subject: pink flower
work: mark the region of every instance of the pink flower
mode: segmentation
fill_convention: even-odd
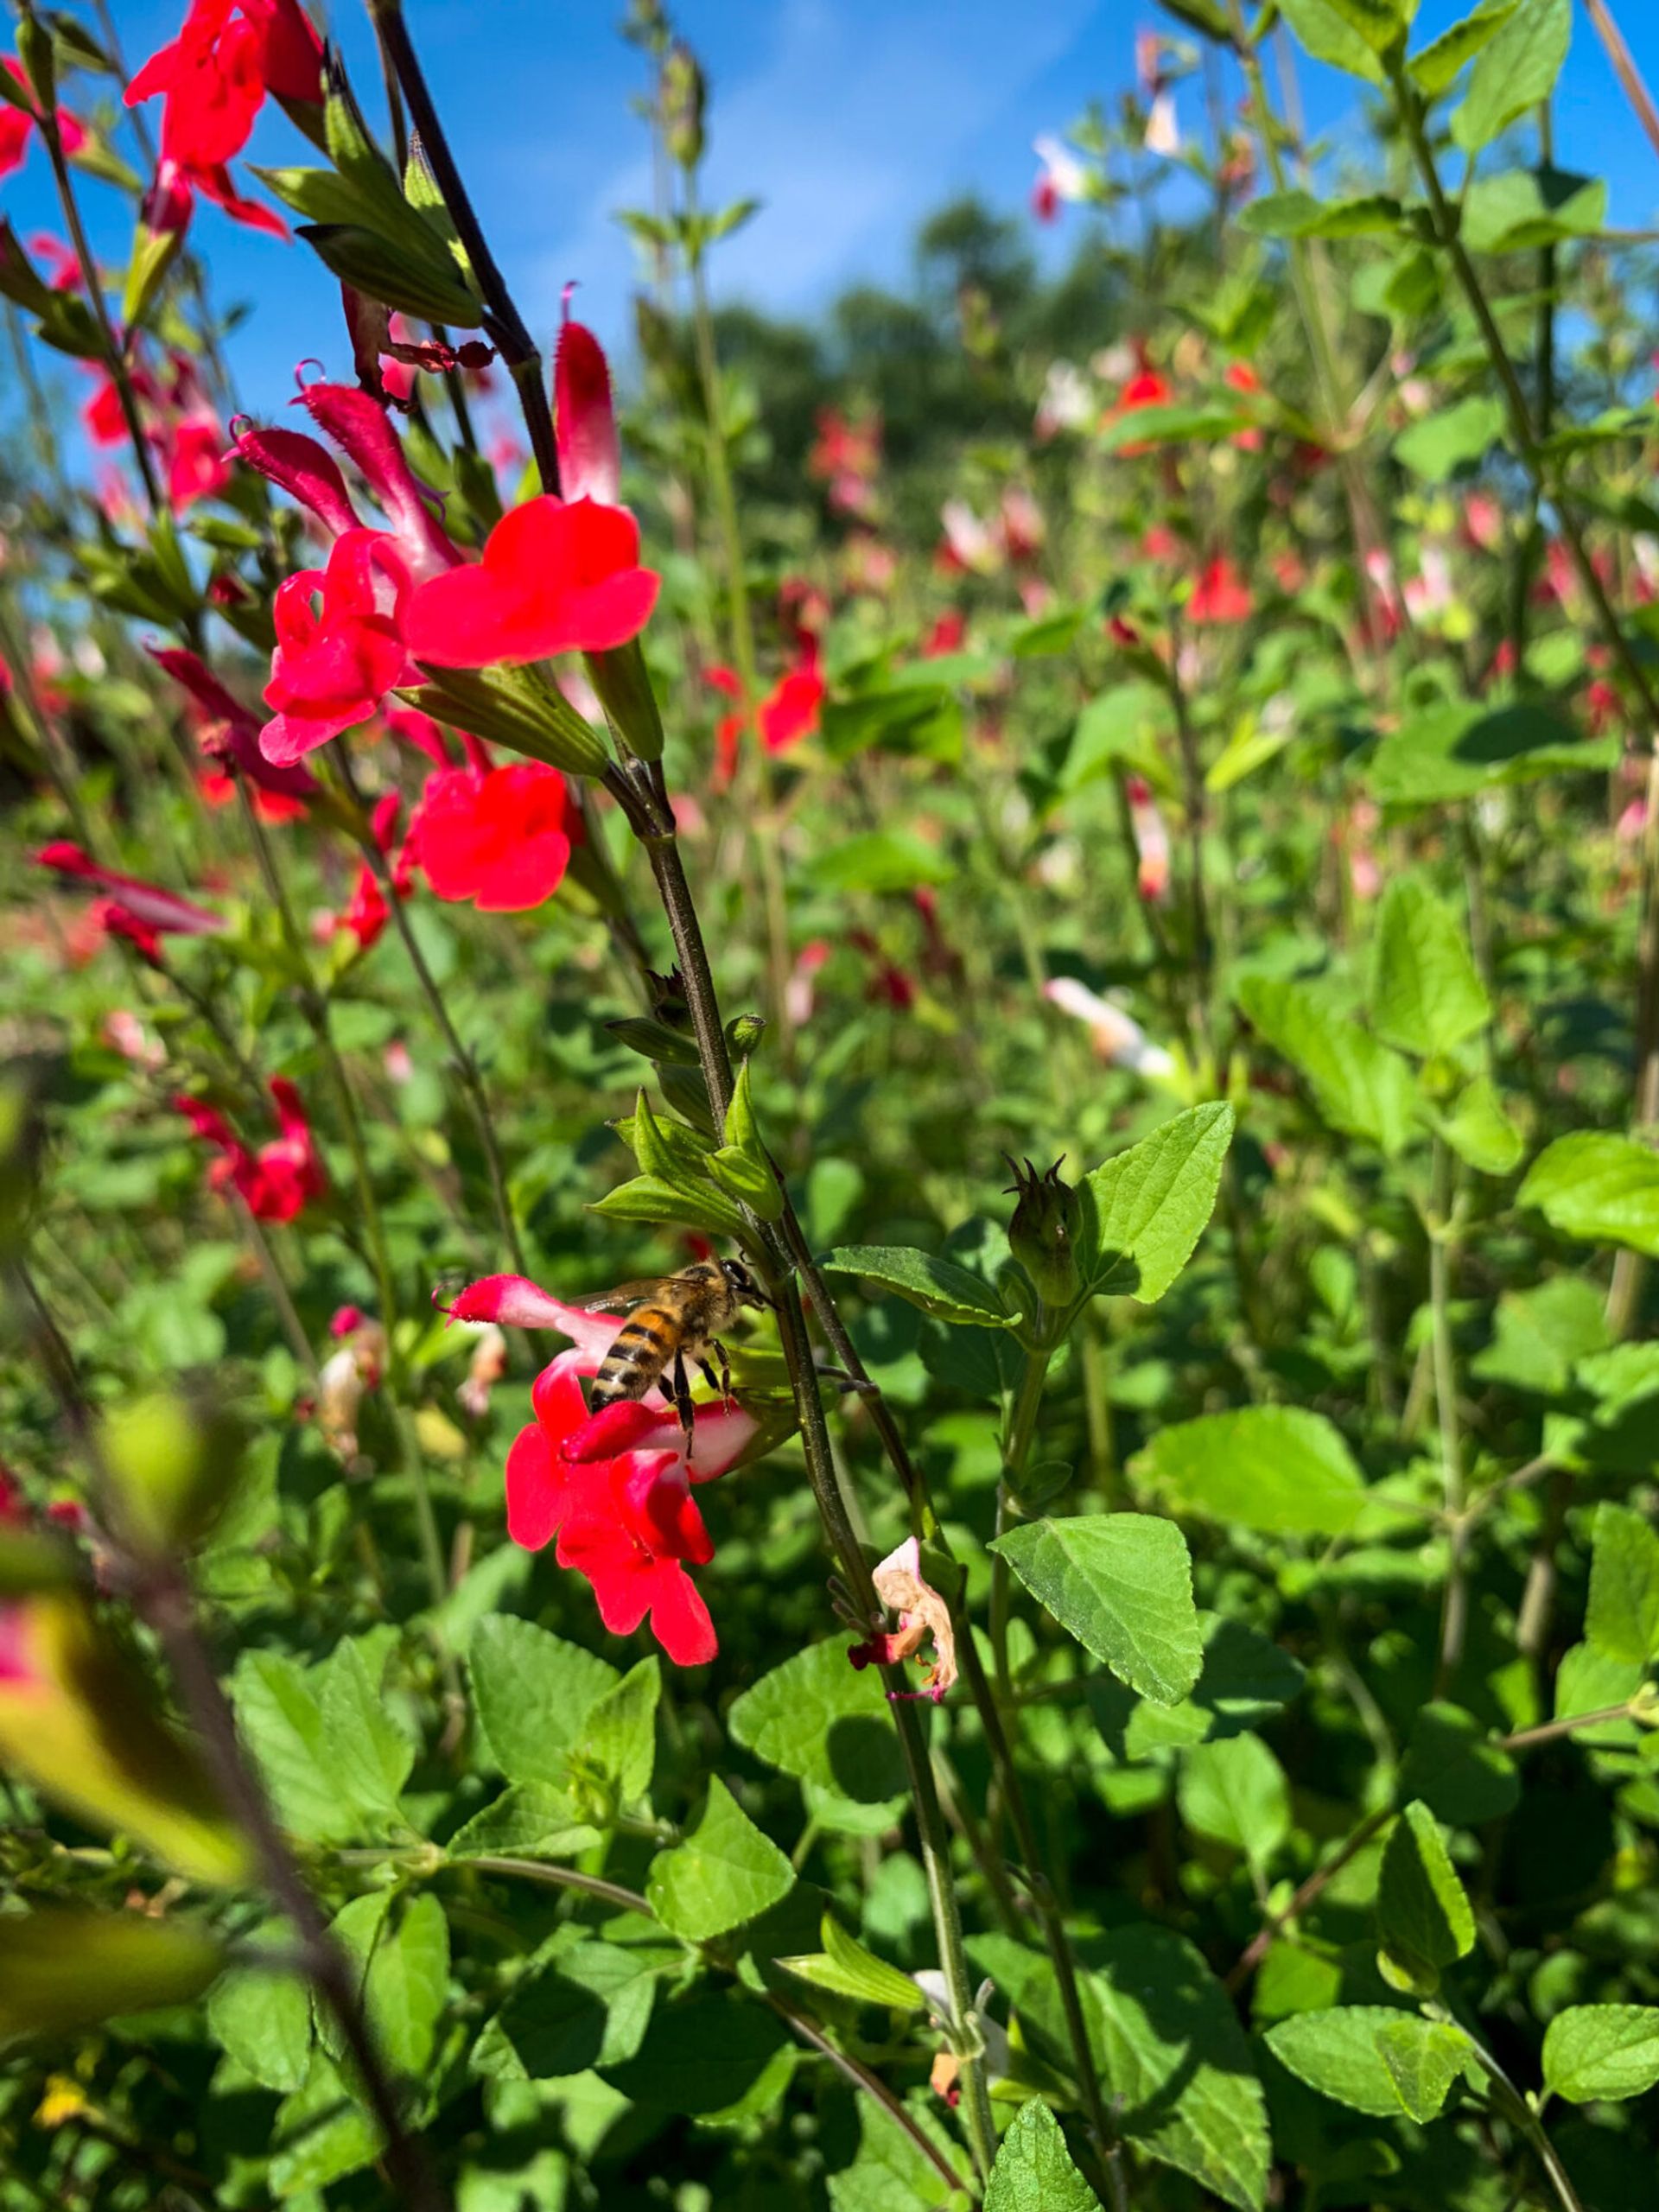
[[[550,766],[524,762],[482,771],[448,768],[429,777],[411,823],[410,844],[435,894],[447,901],[473,901],[480,912],[518,912],[539,906],[556,890],[582,834],[581,817],[562,772]]]
[[[264,701],[277,711],[261,733],[261,748],[267,760],[283,766],[371,716],[393,686],[420,681],[402,640],[410,589],[410,576],[391,536],[358,529],[344,533],[333,547],[326,571],[306,570],[287,579],[277,589],[273,611],[277,639]]]
[[[1137,892],[1147,904],[1161,904],[1168,893],[1171,866],[1171,849],[1167,830],[1160,810],[1146,781],[1134,775],[1126,780],[1125,790],[1129,809],[1132,831],[1138,857]]]
[[[578,322],[564,321],[557,341],[554,378],[557,454],[561,490],[566,502],[590,499],[602,506],[615,507],[620,497],[620,456],[607,367],[603,352],[591,333]]]

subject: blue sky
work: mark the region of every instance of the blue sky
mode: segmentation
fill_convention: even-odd
[[[710,199],[759,195],[763,211],[717,254],[717,289],[783,313],[808,314],[847,281],[902,279],[915,221],[952,194],[972,188],[999,206],[1022,209],[1035,168],[1032,137],[1065,126],[1095,97],[1109,103],[1132,79],[1135,31],[1143,24],[1179,29],[1147,0],[1057,0],[1017,10],[1006,0],[681,0],[677,20],[706,63],[711,84]],[[640,58],[617,33],[623,0],[408,0],[407,13],[448,130],[496,252],[538,334],[551,331],[566,279],[580,281],[580,311],[612,344],[625,345],[633,251],[613,211],[650,199],[645,130],[629,105],[643,83]],[[290,394],[293,363],[316,355],[336,374],[348,367],[336,296],[309,253],[243,231],[204,206],[197,235],[220,298],[245,301],[250,312],[232,350],[245,403],[269,410]],[[1659,219],[1659,158],[1641,136],[1581,10],[1557,100],[1557,162],[1609,176],[1613,223],[1643,228]],[[1302,83],[1312,125],[1340,147],[1361,88],[1333,71],[1303,61]],[[171,35],[183,0],[114,0],[130,66]],[[361,7],[338,0],[333,16],[365,109],[376,116],[379,78]],[[19,232],[58,223],[39,152],[0,194]],[[1649,82],[1659,91],[1659,10],[1651,0],[1622,0],[1626,34]],[[270,162],[304,162],[309,150],[275,111],[257,129],[249,156]],[[124,252],[124,217],[114,193],[87,186],[95,244],[113,259]],[[1467,0],[1422,0],[1417,43],[1466,12]],[[1202,128],[1202,96],[1195,79],[1179,94],[1184,128]]]

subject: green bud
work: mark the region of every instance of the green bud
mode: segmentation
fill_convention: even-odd
[[[753,1012],[734,1016],[725,1027],[728,1046],[735,1059],[741,1062],[747,1060],[759,1047],[767,1025],[764,1017]]]
[[[49,118],[55,110],[55,72],[50,33],[32,12],[24,13],[16,33],[16,50],[35,102],[38,114]]]
[[[705,79],[696,60],[684,42],[677,41],[665,55],[661,73],[661,117],[665,143],[671,157],[684,168],[693,169],[702,159],[703,146],[703,114],[706,95]]]
[[[1077,1280],[1074,1238],[1078,1222],[1078,1203],[1075,1190],[1059,1179],[1063,1154],[1046,1173],[1036,1170],[1027,1158],[1022,1166],[1005,1154],[1017,1179],[1009,1191],[1019,1199],[1008,1230],[1010,1248],[1045,1304],[1054,1307],[1066,1303],[1075,1292]]]
[[[638,639],[620,648],[584,656],[588,672],[613,728],[632,753],[641,760],[653,761],[661,759],[665,741],[660,712]]]

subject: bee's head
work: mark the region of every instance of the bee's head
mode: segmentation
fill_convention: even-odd
[[[759,1287],[747,1266],[741,1261],[728,1258],[721,1261],[720,1265],[728,1288],[741,1306],[757,1308],[772,1308],[773,1302]]]

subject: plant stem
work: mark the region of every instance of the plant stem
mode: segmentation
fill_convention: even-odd
[[[408,917],[385,854],[371,833],[361,839],[361,849],[389,910],[427,1003],[438,1027],[465,1090],[485,1154],[497,1219],[517,1274],[527,1273],[524,1254],[508,1194],[495,1128],[486,1088],[475,1058],[459,1035]],[[334,748],[346,788],[361,814],[362,800],[346,746],[341,741]]]
[[[1443,1139],[1436,1135],[1432,1153],[1430,1205],[1426,1224],[1429,1237],[1429,1277],[1435,1397],[1442,1452],[1444,1508],[1449,1524],[1449,1553],[1433,1695],[1441,1695],[1454,1675],[1462,1656],[1467,1625],[1466,1554],[1469,1526],[1464,1517],[1465,1479],[1454,1348],[1450,1316],[1451,1273],[1456,1243],[1451,1154]]]
[[[404,19],[402,0],[366,0],[371,19],[403,92],[415,130],[483,295],[486,309],[485,327],[499,348],[515,383],[544,493],[557,493],[561,484],[550,404],[543,378],[543,360],[492,253],[449,147]]]
[[[1586,10],[1641,126],[1656,152],[1659,154],[1659,112],[1605,0],[1584,0]]]
[[[1507,1751],[1527,1749],[1565,1738],[1581,1729],[1613,1721],[1633,1719],[1630,1700],[1580,1714],[1563,1718],[1496,1739],[1495,1747]]]
[[[1224,1988],[1233,1995],[1247,1983],[1280,1934],[1306,1910],[1327,1886],[1394,1816],[1394,1808],[1389,1804],[1366,1816],[1351,1833],[1336,1852],[1303,1881],[1285,1907],[1265,1922],[1225,1979]]]
[[[175,1562],[147,1558],[128,1560],[126,1575],[137,1609],[157,1637],[228,1811],[254,1850],[267,1891],[299,1938],[310,1978],[334,2014],[385,2141],[387,2164],[414,2212],[445,2212],[447,2199],[421,2145],[405,2127],[395,2089],[366,2024],[353,1975],[289,1851],[257,1782],[243,1758],[232,1713],[212,1664],[182,1570]],[[25,1267],[20,1261],[13,1269],[36,1321],[34,1334],[63,1411],[92,1477],[105,1526],[120,1528],[119,1503],[72,1359]]]

